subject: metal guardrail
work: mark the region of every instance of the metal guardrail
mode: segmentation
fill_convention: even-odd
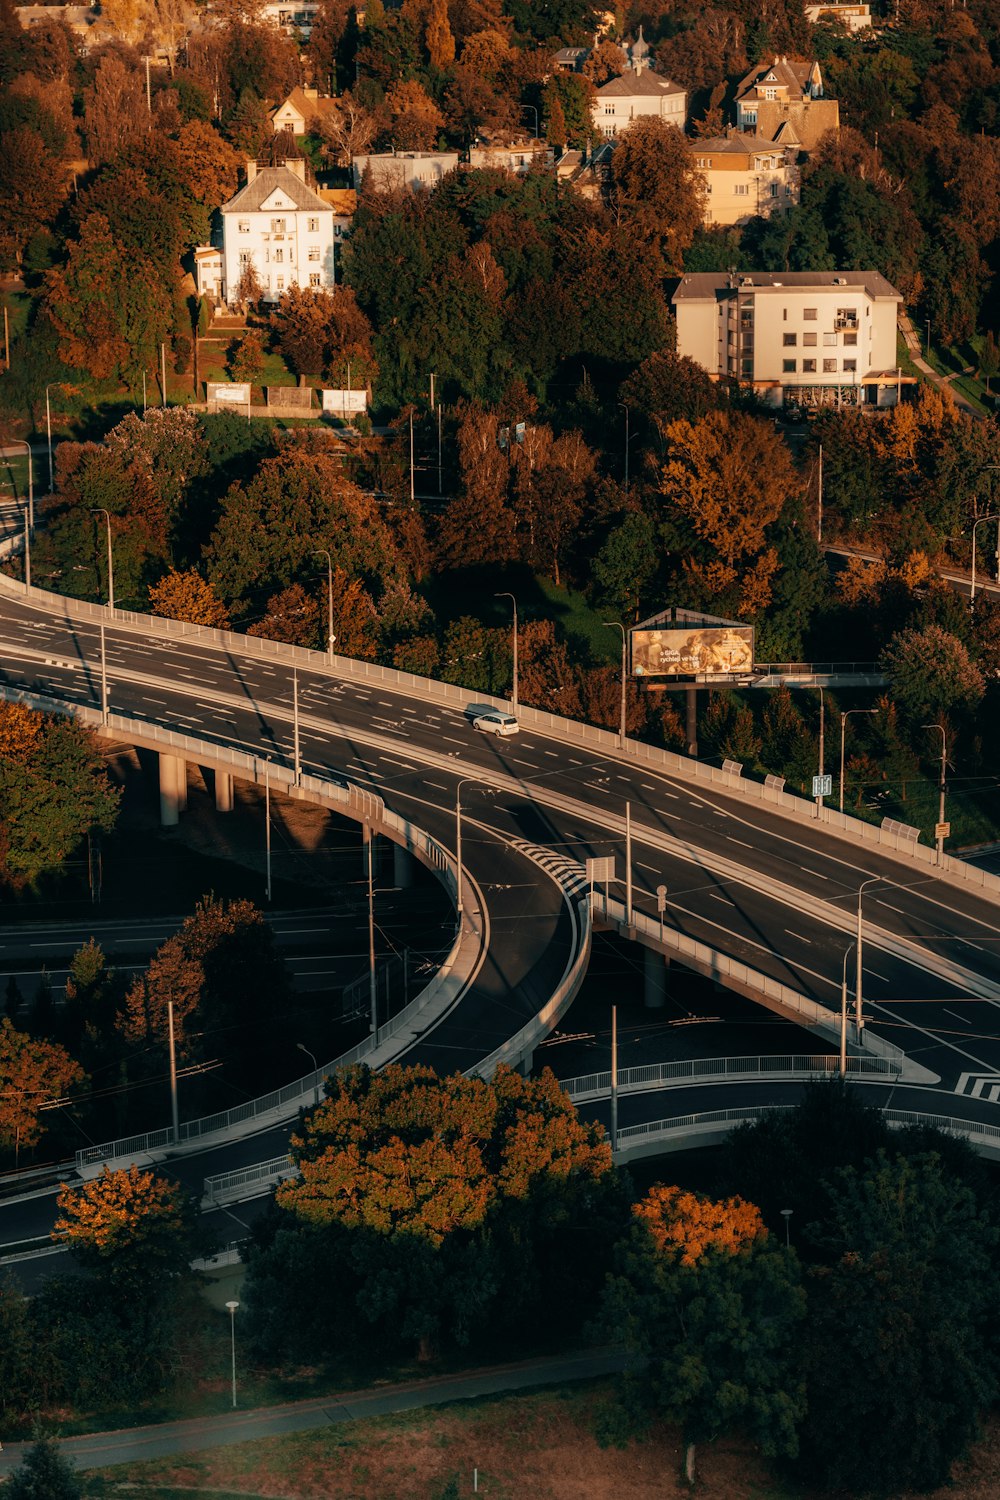
[[[235,1197],[239,1198],[246,1188],[256,1186],[267,1187],[299,1173],[287,1153],[281,1156],[222,1174],[205,1177],[202,1200],[208,1205],[216,1205],[230,1201]]]
[[[627,1150],[630,1143],[652,1142],[661,1139],[677,1138],[723,1125],[733,1126],[754,1121],[773,1113],[793,1109],[795,1105],[761,1105],[693,1113],[621,1128],[618,1132],[618,1146]],[[929,1125],[968,1140],[970,1144],[1000,1151],[1000,1127],[953,1117],[887,1107],[880,1111],[891,1126]]]
[[[619,1094],[647,1092],[707,1079],[722,1081],[788,1079],[839,1074],[840,1062],[838,1054],[771,1056],[682,1060],[618,1069],[617,1090]],[[611,1088],[611,1071],[605,1070],[560,1081],[560,1086],[575,1103],[609,1096]],[[900,1067],[896,1060],[882,1057],[849,1056],[846,1061],[847,1072],[855,1077],[892,1078],[899,1075]]]

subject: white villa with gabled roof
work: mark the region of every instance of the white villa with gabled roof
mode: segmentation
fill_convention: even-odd
[[[336,242],[343,220],[305,181],[306,162],[301,158],[291,158],[276,166],[258,166],[256,162],[247,161],[247,182],[221,210],[223,230],[222,264],[223,278],[222,299],[232,302],[246,263],[253,264],[266,301],[276,302],[283,292],[296,285],[317,290],[334,287]]]

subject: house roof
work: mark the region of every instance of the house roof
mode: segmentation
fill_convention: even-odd
[[[292,172],[287,166],[261,167],[252,181],[239,190],[231,200],[222,206],[221,213],[257,211],[272,193],[279,191],[285,195],[296,209],[312,209],[330,212],[330,206]]]
[[[738,84],[735,96],[737,101],[766,81],[774,86],[785,87],[792,94],[803,94],[808,86],[813,70],[818,66],[805,60],[783,57],[774,57],[772,63],[755,66]]]
[[[726,273],[694,273],[683,277],[673,295],[672,301],[716,301],[720,293],[778,288],[800,291],[810,289],[828,291],[834,288],[864,290],[872,299],[902,301],[901,295],[880,272],[873,270],[857,271],[822,271],[771,273],[756,271],[731,276]]]
[[[729,154],[780,153],[783,147],[766,137],[751,133],[737,133],[732,135],[688,140],[689,149],[699,155],[709,153],[714,155]]]
[[[312,118],[330,111],[331,106],[335,106],[335,100],[329,97],[306,93],[301,86],[296,86],[285,99],[280,102],[271,113],[272,120],[278,112],[291,105],[307,123]]]
[[[685,90],[679,85],[645,67],[641,72],[632,71],[611,80],[596,91],[598,98],[627,98],[641,96],[656,96],[684,94]]]

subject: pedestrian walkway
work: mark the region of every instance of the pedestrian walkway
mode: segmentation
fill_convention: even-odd
[[[920,339],[908,315],[901,314],[898,325],[915,366],[934,384],[940,388],[949,390],[950,394],[958,406],[976,419],[983,420],[983,415],[964,395],[953,383],[957,375],[963,373],[973,373],[972,367],[946,376],[941,375],[934,370],[922,355]]]
[[[422,1380],[338,1393],[280,1406],[227,1412],[212,1416],[112,1432],[98,1433],[58,1440],[59,1450],[79,1469],[93,1469],[163,1458],[325,1427],[331,1425],[478,1398],[605,1376],[625,1368],[626,1354],[605,1349],[484,1368]],[[0,1481],[17,1467],[30,1443],[9,1443],[0,1447]]]

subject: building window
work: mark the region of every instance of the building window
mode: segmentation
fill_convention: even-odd
[[[282,218],[271,219],[271,232],[275,234],[285,234],[285,220]]]
[[[818,315],[817,308],[814,307],[810,308],[808,307],[803,310],[803,316],[806,321],[815,321]]]
[[[319,231],[319,223],[318,218],[309,218],[307,221],[307,231],[314,233]]]
[[[238,222],[238,232],[242,234],[250,232],[250,223],[248,219],[240,219]]]
[[[309,278],[309,284],[311,288],[318,288],[321,283],[321,278],[319,273],[310,273]]]
[[[770,186],[770,196],[775,199],[778,195],[779,189],[779,185],[776,183],[772,183]]]
[[[844,337],[844,342],[845,346],[857,346],[857,332],[845,332]]]
[[[697,167],[701,169],[707,169],[711,167],[711,159],[701,158],[697,158]]]
[[[734,196],[749,196],[749,188],[747,184],[736,184],[734,187]]]
[[[856,359],[845,359],[843,363],[843,369],[844,373],[856,373],[857,367],[857,363]]]
[[[815,358],[808,358],[803,360],[802,367],[803,374],[812,374],[816,373],[817,363]]]
[[[239,251],[239,263],[241,266],[245,266],[249,264],[252,258],[252,252],[248,251]]]
[[[836,332],[824,332],[823,337],[823,345],[827,347],[837,347],[838,337]]]
[[[278,291],[284,290],[284,277],[280,275],[276,279],[276,287]]]
[[[766,101],[774,101],[776,98],[776,89],[772,87],[768,87],[763,90],[763,96]]]
[[[817,332],[807,332],[803,333],[803,345],[806,347],[817,347],[818,337]]]
[[[275,262],[283,262],[283,250],[279,248],[275,250]]]
[[[797,334],[794,332],[785,332],[783,335],[783,347],[795,347],[797,343]]]
[[[308,261],[318,262],[320,258],[320,251],[318,246],[310,246],[308,249]]]
[[[742,379],[749,380],[753,378],[753,361],[749,359],[742,359]]]
[[[605,105],[605,115],[614,115],[615,111],[615,105]]]
[[[792,189],[791,185],[785,185],[785,197],[792,197]]]
[[[837,359],[824,358],[823,363],[823,373],[836,373],[837,369]]]
[[[782,365],[783,373],[795,373],[797,368],[797,361],[794,359],[784,359]]]
[[[757,114],[756,110],[749,110],[744,112],[745,123],[750,126],[756,126],[757,122]]]

